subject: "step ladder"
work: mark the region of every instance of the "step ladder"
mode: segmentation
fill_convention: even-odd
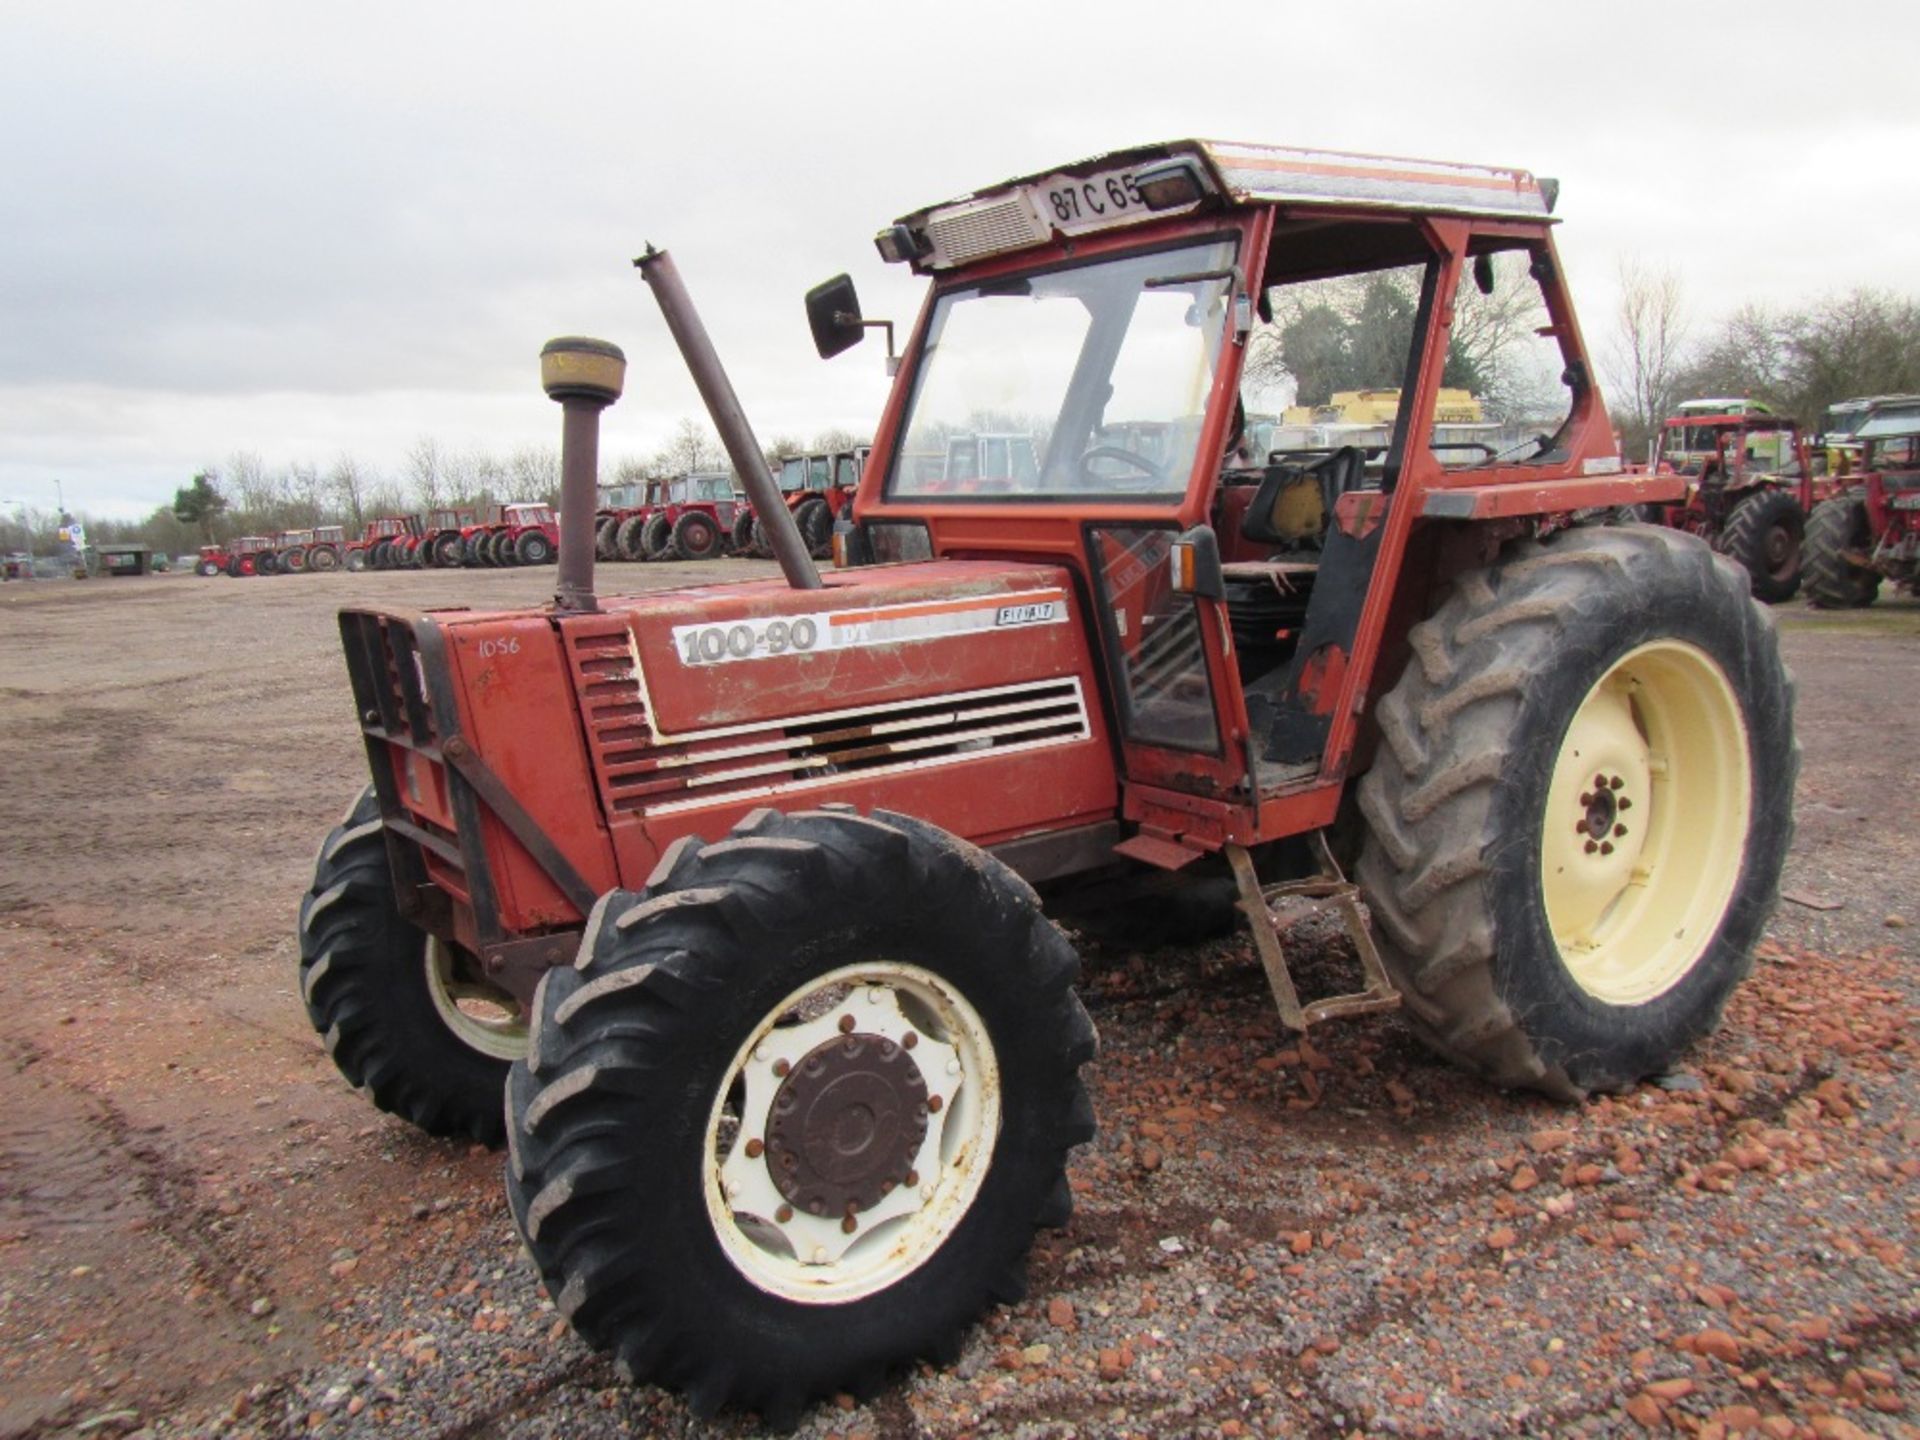
[[[1401,997],[1387,975],[1360,904],[1360,889],[1346,879],[1327,845],[1324,831],[1314,831],[1308,839],[1321,873],[1310,878],[1262,886],[1249,851],[1241,845],[1229,844],[1223,847],[1241,896],[1237,905],[1247,919],[1283,1023],[1297,1032],[1326,1020],[1398,1009]],[[1288,917],[1287,925],[1330,908],[1337,908],[1361,963],[1365,988],[1353,993],[1327,997],[1302,1006],[1288,966],[1280,936],[1281,926],[1271,907],[1277,900],[1304,899],[1311,902],[1305,910]]]

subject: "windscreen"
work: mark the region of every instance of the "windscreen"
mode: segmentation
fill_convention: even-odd
[[[970,496],[1078,501],[1105,496],[1176,499],[1185,491],[1229,317],[1237,243],[1222,239],[998,280],[945,293],[935,304],[887,494],[894,497],[965,499]]]

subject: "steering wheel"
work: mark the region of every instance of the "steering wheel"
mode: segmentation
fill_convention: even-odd
[[[1090,448],[1079,456],[1080,478],[1090,486],[1104,486],[1119,490],[1149,490],[1155,483],[1166,484],[1170,480],[1162,467],[1143,455],[1116,445],[1102,444]],[[1089,467],[1089,462],[1103,459],[1114,460],[1133,467],[1141,473],[1137,476],[1115,477],[1095,474]]]

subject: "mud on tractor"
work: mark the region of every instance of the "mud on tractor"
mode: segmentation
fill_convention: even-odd
[[[304,1001],[342,1071],[379,1105],[435,1133],[508,1143],[509,1206],[545,1284],[572,1326],[632,1378],[682,1387],[702,1413],[729,1403],[777,1420],[919,1356],[950,1359],[985,1306],[1018,1298],[1034,1229],[1069,1220],[1068,1154],[1094,1132],[1079,1068],[1096,1053],[1071,942],[1047,917],[1097,887],[1230,885],[1287,1026],[1397,1008],[1419,1037],[1494,1082],[1570,1099],[1659,1073],[1717,1021],[1776,902],[1797,763],[1791,684],[1743,573],[1693,535],[1649,525],[1570,525],[1575,511],[1679,499],[1685,481],[1622,466],[1555,255],[1550,183],[1519,171],[1188,141],[1110,154],[916,211],[879,232],[879,250],[931,282],[840,543],[850,566],[819,575],[668,254],[638,259],[768,533],[785,578],[596,598],[591,547],[599,412],[621,393],[623,357],[605,341],[552,341],[542,381],[564,408],[562,557],[552,606],[509,613],[343,611],[339,620],[372,782],[324,843],[299,922]],[[1233,468],[1242,366],[1254,330],[1353,294],[1355,277],[1403,286],[1407,324],[1363,383],[1399,392],[1391,442],[1373,458],[1344,445]],[[1566,383],[1524,456],[1434,447],[1435,403],[1454,316],[1497,282],[1535,287],[1525,363]],[[1304,893],[1339,909],[1362,971],[1347,995],[1300,995],[1270,906]],[[902,463],[1009,415],[1033,432],[1036,472],[960,493]],[[809,294],[808,315],[823,356],[862,337],[859,301],[845,275]],[[1178,438],[1153,457],[1123,442],[1152,424]],[[1309,354],[1290,356],[1303,390],[1328,387]]]
[[[1871,604],[1885,579],[1920,595],[1920,395],[1877,399],[1852,435],[1857,448],[1856,472],[1838,482],[1839,490],[1816,506],[1808,523],[1806,543],[1806,584],[1809,600],[1820,608],[1856,608]]]
[[[1756,598],[1771,604],[1790,600],[1801,586],[1803,541],[1808,517],[1817,499],[1810,450],[1794,419],[1775,416],[1751,402],[1691,402],[1664,422],[1656,443],[1653,468],[1682,475],[1689,481],[1685,494],[1676,503],[1642,505],[1635,516],[1700,535],[1748,572]]]

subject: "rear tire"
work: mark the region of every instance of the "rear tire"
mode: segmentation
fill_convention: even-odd
[[[320,545],[309,550],[307,558],[307,569],[312,572],[321,573],[330,572],[339,568],[340,558],[338,550],[330,545]]]
[[[659,512],[648,517],[641,528],[639,544],[643,560],[654,562],[669,559],[672,533],[672,523],[667,513]]]
[[[196,564],[196,573],[203,578],[215,577],[223,573],[223,567],[216,561],[209,559],[203,559]]]
[[[752,511],[743,506],[735,518],[731,532],[731,540],[734,553],[742,556],[751,555],[755,546],[755,523]]]
[[[488,989],[471,974],[472,962],[408,923],[397,910],[378,805],[370,787],[321,847],[312,888],[302,900],[299,913],[300,983],[308,1015],[346,1079],[366,1091],[376,1106],[436,1136],[468,1138],[497,1147],[506,1133],[501,1101],[509,1064],[525,1052],[525,1027],[508,1019],[511,1001],[501,992],[489,1007],[495,1019],[476,1018],[455,1003]]]
[[[431,546],[431,559],[438,568],[459,568],[464,561],[465,551],[463,539],[458,532],[449,530],[435,537]]]
[[[673,558],[690,561],[709,559],[719,553],[721,546],[721,533],[717,524],[711,517],[700,511],[686,511],[672,527],[669,546]]]
[[[591,915],[577,966],[549,971],[535,1000],[536,1040],[509,1080],[509,1206],[549,1294],[588,1343],[613,1353],[622,1375],[686,1390],[698,1414],[731,1404],[788,1425],[807,1402],[843,1389],[869,1394],[892,1367],[922,1355],[950,1358],[983,1308],[1020,1299],[1033,1230],[1069,1219],[1066,1153],[1092,1136],[1091,1112],[1077,1070],[1096,1050],[1095,1030],[1072,991],[1078,959],[1022,880],[978,849],[910,817],[842,811],[785,815],[759,810],[716,846],[686,842],[669,853],[646,891],[610,891]]]
[[[530,566],[546,564],[553,558],[554,548],[541,530],[529,530],[522,533],[513,543],[513,552],[516,563]]]
[[[1513,547],[1492,569],[1468,574],[1434,616],[1411,631],[1413,661],[1377,710],[1383,745],[1359,792],[1368,834],[1359,869],[1387,963],[1415,1031],[1434,1048],[1499,1083],[1571,1098],[1589,1090],[1619,1088],[1667,1068],[1692,1041],[1714,1027],[1774,907],[1788,843],[1799,754],[1792,727],[1793,691],[1767,611],[1749,601],[1744,575],[1693,537],[1662,527],[1581,528]]]
[[[814,496],[802,502],[795,511],[795,520],[810,555],[816,559],[826,558],[831,554],[832,516],[825,500]]]
[[[1811,605],[1827,609],[1861,608],[1872,604],[1878,594],[1882,578],[1879,573],[1856,565],[1846,558],[1848,552],[1862,553],[1872,545],[1871,526],[1865,503],[1856,496],[1840,495],[1816,504],[1807,524],[1804,551],[1804,585]]]
[[[632,562],[640,562],[646,559],[641,540],[647,517],[643,515],[633,515],[620,522],[615,533],[615,547],[620,558]]]
[[[596,522],[595,533],[595,559],[602,562],[612,561],[618,553],[615,538],[617,530],[617,522],[611,515],[600,519]]]
[[[362,547],[347,551],[344,560],[344,567],[348,572],[358,573],[368,569],[368,559],[366,550]]]

